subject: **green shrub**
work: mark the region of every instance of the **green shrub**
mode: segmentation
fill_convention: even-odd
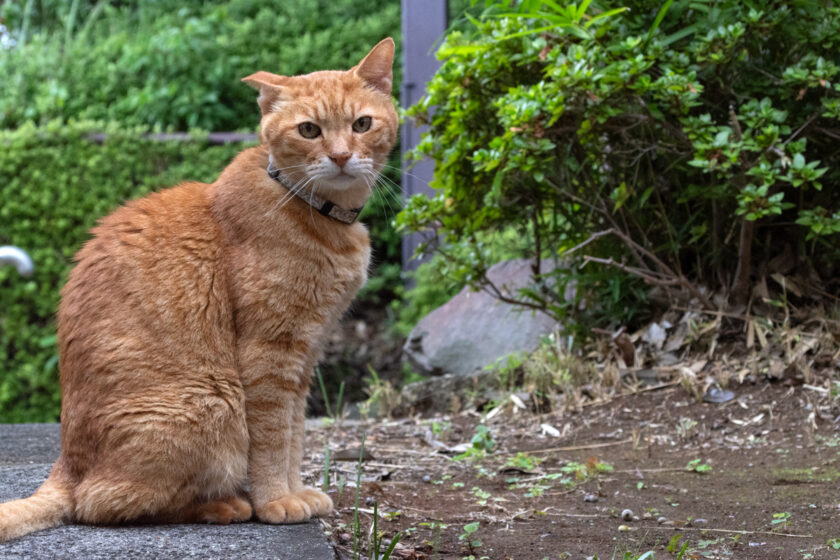
[[[199,134],[192,142],[153,142],[143,139],[140,128],[126,128],[121,125],[86,122],[67,125],[55,122],[42,128],[26,125],[14,131],[0,131],[0,243],[17,245],[29,252],[35,264],[35,275],[29,279],[21,278],[12,267],[0,267],[0,422],[31,421],[56,421],[59,411],[58,371],[54,318],[61,287],[71,266],[71,258],[88,237],[88,230],[98,219],[128,199],[141,196],[151,190],[174,185],[183,180],[212,181],[243,145],[208,146]],[[99,145],[86,140],[88,133],[100,131],[111,134],[105,144]]]
[[[608,1],[575,4],[528,0],[495,2],[471,33],[451,32],[437,54],[444,60],[424,99],[408,113],[431,126],[417,151],[436,160],[435,197],[414,196],[398,219],[401,228],[413,230],[435,229],[445,244],[444,256],[471,286],[494,291],[484,274],[493,261],[483,242],[494,233],[513,227],[525,242],[517,255],[533,259],[537,273],[535,287],[510,297],[566,320],[607,325],[627,324],[644,317],[649,286],[688,293],[700,306],[710,306],[711,291],[729,294],[733,303],[747,302],[753,282],[775,272],[788,273],[797,268],[804,279],[822,278],[835,293],[840,251],[840,153],[835,149],[840,135],[840,8],[820,1]],[[576,284],[576,297],[564,298],[568,284]],[[793,262],[772,260],[788,252]]]
[[[0,128],[14,128],[29,120],[42,124],[57,117],[117,121],[129,124],[184,130],[198,127],[207,130],[253,129],[254,92],[240,83],[241,78],[261,69],[283,74],[298,74],[324,69],[343,69],[359,61],[382,37],[398,34],[400,27],[399,1],[320,0],[312,2],[234,0],[220,3],[143,1],[119,8],[103,3],[77,2],[47,2],[32,15],[28,40],[14,48],[0,52]],[[23,31],[25,7],[11,2],[0,10],[18,39]],[[399,67],[394,83],[399,85]]]

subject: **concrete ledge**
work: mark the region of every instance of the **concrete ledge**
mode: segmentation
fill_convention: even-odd
[[[275,526],[253,523],[224,526],[204,525],[177,525],[102,527],[72,525],[31,534],[0,545],[0,559],[37,559],[108,560],[116,558],[171,559],[274,559],[303,560],[335,560],[335,552],[327,541],[317,520],[304,524]],[[23,424],[19,425],[0,425],[0,502],[30,496],[45,479],[59,453],[60,431],[58,424]]]

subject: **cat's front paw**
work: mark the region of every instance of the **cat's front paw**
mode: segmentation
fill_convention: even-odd
[[[257,517],[263,522],[275,524],[286,523],[295,523],[305,521],[316,515],[323,515],[331,512],[333,508],[332,500],[325,493],[307,487],[306,489],[276,499],[256,508]]]

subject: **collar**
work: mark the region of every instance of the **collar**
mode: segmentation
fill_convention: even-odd
[[[278,182],[287,188],[295,195],[323,215],[342,223],[350,225],[356,221],[363,208],[347,209],[341,207],[310,192],[305,192],[294,184],[274,166],[273,158],[269,157],[269,162],[266,170],[270,178]]]

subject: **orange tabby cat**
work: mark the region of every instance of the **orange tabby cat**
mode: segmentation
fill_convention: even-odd
[[[291,78],[259,72],[243,80],[260,91],[258,102],[262,112],[260,146],[242,151],[213,184],[186,183],[127,204],[102,220],[80,252],[63,292],[58,314],[63,403],[61,454],[46,482],[32,497],[0,504],[0,541],[66,522],[115,523],[133,520],[231,523],[256,518],[267,523],[297,522],[332,510],[328,495],[302,485],[299,469],[303,453],[305,399],[322,342],[365,281],[370,251],[367,230],[355,221],[396,138],[398,123],[391,96],[394,43],[390,38],[379,43],[358,65],[346,72],[324,71]]]

